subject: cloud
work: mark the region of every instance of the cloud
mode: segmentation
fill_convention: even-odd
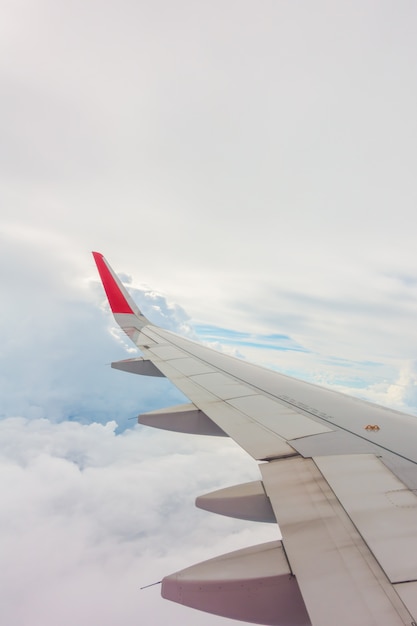
[[[83,422],[116,420],[122,429],[132,425],[129,419],[149,410],[184,401],[182,395],[166,380],[128,375],[111,369],[110,362],[132,356],[131,351],[139,353],[117,328],[106,303],[105,310],[100,310],[106,297],[97,276],[89,280],[79,272],[79,267],[70,250],[69,242],[63,237],[55,238],[27,228],[24,232],[9,231],[7,237],[3,236],[2,255],[9,269],[2,274],[3,293],[7,293],[1,312],[0,334],[2,345],[0,360],[0,377],[3,384],[2,405],[0,411],[2,417],[14,416],[33,418],[46,418],[53,421],[74,420]],[[174,330],[186,333],[188,320],[181,308],[171,304],[153,291],[135,291],[145,310]],[[155,302],[159,312],[155,314]],[[114,341],[115,332],[118,340]]]
[[[6,8],[2,20],[4,53],[0,61],[0,85],[4,107],[0,153],[4,178],[0,199],[4,212],[25,223],[66,234],[78,250],[102,249],[118,266],[149,282],[154,288],[171,294],[194,318],[223,326],[228,314],[236,315],[236,303],[255,299],[258,281],[264,282],[268,294],[275,285],[301,292],[337,289],[348,278],[369,290],[374,268],[412,275],[414,256],[413,224],[414,199],[414,117],[416,94],[413,67],[416,56],[413,33],[409,31],[416,12],[410,4],[399,16],[383,10],[376,29],[374,7],[366,2],[360,10],[339,11],[325,3],[316,11],[305,2],[299,7],[268,2],[261,13],[248,2],[208,8],[179,1],[174,12],[164,0],[149,6],[130,2],[90,4],[88,10],[76,1],[67,8],[46,0],[37,11],[25,0]],[[237,315],[247,323],[249,318],[241,310]]]
[[[160,326],[164,328],[188,337],[194,339],[196,338],[195,332],[191,323],[191,318],[182,307],[175,303],[168,301],[166,296],[149,288],[140,288],[132,286],[132,278],[122,274],[120,277],[127,286],[130,286],[130,292],[141,310],[148,319],[152,320],[153,324]]]
[[[391,407],[400,411],[417,414],[417,365],[416,361],[409,361],[401,364],[397,377],[393,380],[380,380],[366,386],[361,390],[364,397],[379,404]]]
[[[257,465],[232,442],[156,432],[139,426],[120,435],[115,434],[116,423],[83,425],[75,423],[10,418],[0,422],[1,476],[2,509],[0,514],[2,565],[0,586],[3,622],[11,626],[29,622],[35,626],[60,623],[65,626],[76,622],[82,626],[93,623],[112,624],[120,620],[128,626],[140,620],[150,624],[163,624],[172,609],[156,597],[155,590],[139,592],[139,587],[159,580],[162,576],[194,562],[238,547],[268,540],[279,532],[266,525],[243,523],[203,512],[193,508],[193,500],[200,493],[229,484],[258,478]],[[220,619],[208,620],[198,614],[192,617],[196,624],[229,623]]]

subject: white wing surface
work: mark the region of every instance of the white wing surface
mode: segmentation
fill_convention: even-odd
[[[254,623],[288,626],[384,626],[415,625],[417,618],[417,422],[416,418],[273,372],[220,353],[153,325],[143,316],[101,254],[93,253],[114,317],[120,326],[143,353],[143,357],[111,364],[116,368],[143,375],[166,376],[188,397],[191,403],[141,415],[138,422],[159,428],[199,434],[231,437],[259,462],[261,480],[232,487],[198,497],[196,506],[218,513],[250,520],[278,522],[282,535],[282,541],[254,546],[201,563],[166,577],[162,582],[162,594],[165,598],[208,612]]]

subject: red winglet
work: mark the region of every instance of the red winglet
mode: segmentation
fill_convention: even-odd
[[[116,280],[106,263],[106,262],[102,254],[97,252],[92,252],[99,273],[111,308],[112,312],[116,314],[134,314],[134,312],[127,301]]]

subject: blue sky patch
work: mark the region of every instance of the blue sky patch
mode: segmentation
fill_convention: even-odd
[[[198,325],[192,325],[200,340],[218,341],[229,345],[251,347],[269,350],[284,351],[308,352],[310,351],[297,343],[288,335],[276,333],[270,334],[255,334],[209,325]]]

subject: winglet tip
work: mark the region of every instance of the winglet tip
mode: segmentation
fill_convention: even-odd
[[[116,278],[113,274],[104,257],[101,253],[93,251],[92,254],[96,263],[98,271],[102,281],[109,303],[111,309],[114,314],[122,313],[127,314],[133,314],[135,313],[123,292],[123,289]]]

